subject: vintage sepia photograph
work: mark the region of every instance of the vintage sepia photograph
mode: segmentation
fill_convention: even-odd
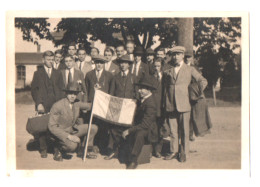
[[[146,13],[136,12],[128,13],[90,12],[86,11],[80,14],[65,11],[58,13],[43,11],[39,14],[9,12],[8,18],[11,37],[6,56],[14,61],[6,67],[12,76],[7,81],[14,93],[13,97],[14,111],[7,109],[7,115],[14,115],[11,121],[13,129],[9,128],[7,143],[11,143],[8,152],[9,166],[15,170],[22,170],[115,169],[147,170],[154,169],[206,169],[241,170],[249,167],[249,141],[248,98],[242,97],[243,90],[248,88],[249,58],[248,33],[248,19],[247,14],[237,12],[221,13],[180,13],[168,12]]]

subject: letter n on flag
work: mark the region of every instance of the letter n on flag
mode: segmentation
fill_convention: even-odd
[[[136,100],[132,99],[121,98],[113,96],[99,90],[96,90],[94,99],[93,103],[92,112],[93,115],[100,118],[113,123],[118,124],[131,126],[133,122],[136,106]]]

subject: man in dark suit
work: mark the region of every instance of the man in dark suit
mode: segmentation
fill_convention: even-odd
[[[81,90],[81,86],[76,82],[70,82],[65,90],[66,98],[64,98],[55,103],[51,109],[50,113],[50,117],[48,127],[49,130],[54,139],[54,155],[53,159],[57,161],[63,161],[63,154],[66,154],[68,152],[74,152],[77,148],[80,142],[80,137],[87,135],[88,131],[88,124],[82,124],[79,120],[80,110],[91,110],[91,103],[76,102],[76,98],[78,94]],[[93,144],[94,137],[97,132],[97,127],[92,123],[91,130],[89,140],[90,144]],[[93,158],[89,153],[86,158]]]
[[[134,62],[131,67],[131,72],[135,77],[137,84],[145,75],[149,75],[149,66],[143,62],[142,63],[142,58],[144,54],[144,50],[143,47],[139,46],[137,46],[134,51],[134,60],[135,58]]]
[[[62,63],[63,57],[62,50],[59,49],[55,51],[55,56],[53,66],[54,69],[59,70],[66,69],[66,65],[65,65],[63,61]]]
[[[45,51],[43,54],[43,59],[42,59],[44,66],[39,68],[34,74],[31,86],[31,92],[33,99],[35,103],[35,108],[38,113],[48,113],[54,103],[64,97],[62,89],[64,88],[64,84],[63,84],[61,72],[53,68],[52,67],[54,59],[54,53],[51,51]],[[46,158],[47,156],[47,150],[46,133],[41,133],[34,138],[39,138],[40,152],[42,158]]]
[[[83,102],[86,102],[87,100],[87,92],[84,78],[84,74],[79,70],[74,68],[75,67],[75,63],[74,59],[72,55],[67,55],[64,57],[66,68],[66,69],[61,70],[64,84],[66,86],[69,84],[67,83],[76,82],[81,85],[81,89],[82,91],[78,94],[77,99]]]
[[[174,158],[177,158],[179,162],[185,162],[187,157],[189,156],[189,123],[191,106],[190,105],[188,88],[190,83],[193,77],[198,83],[202,91],[204,90],[207,84],[207,80],[193,68],[192,68],[184,63],[184,58],[185,48],[182,46],[175,46],[172,50],[172,61],[174,62],[174,66],[168,70],[164,71],[164,96],[163,94],[164,101],[164,105],[167,119],[170,129],[170,134],[171,138],[170,145],[171,154],[164,158],[167,160],[170,160]],[[175,153],[176,149],[179,153]]]
[[[95,62],[95,69],[91,71],[86,74],[85,81],[87,89],[88,97],[88,102],[92,103],[94,99],[95,90],[100,90],[106,93],[109,93],[112,82],[113,75],[109,72],[104,69],[105,64],[107,60],[104,56],[100,55],[97,55],[93,57],[93,61]],[[92,123],[97,125],[99,128],[98,132],[95,139],[95,147],[94,145],[92,149],[94,152],[98,152],[100,148],[101,150],[105,149],[107,143],[106,139],[108,139],[108,132],[106,123],[100,119],[94,118],[92,122]],[[87,116],[87,120],[91,119],[90,118],[90,113],[88,113]]]
[[[78,61],[76,61],[75,65],[75,69],[77,69],[81,71],[83,74],[85,79],[86,74],[92,70],[92,66],[91,61],[86,61],[86,55],[87,57],[86,50],[83,48],[79,48],[77,52],[78,56]]]
[[[130,73],[129,68],[133,61],[131,60],[129,55],[123,55],[122,57],[118,59],[118,62],[120,66],[120,72],[116,75],[114,77],[112,81],[110,92],[110,94],[117,97],[134,99],[136,96],[136,92],[134,84],[135,84],[134,76]],[[109,160],[116,157],[118,153],[118,148],[121,143],[121,137],[122,133],[125,129],[125,127],[115,126],[111,126],[109,132],[110,130],[108,149],[108,155],[103,159]]]
[[[135,85],[139,87],[140,100],[138,102],[134,125],[128,129],[127,129],[122,133],[122,137],[125,138],[129,135],[130,149],[131,152],[130,163],[127,167],[127,169],[135,169],[137,166],[137,159],[141,152],[142,148],[146,141],[147,141],[151,143],[157,142],[158,138],[158,135],[156,121],[156,114],[157,112],[156,107],[156,103],[152,93],[152,91],[156,89],[157,88],[153,85],[151,77],[150,76],[146,76],[137,84]]]
[[[107,47],[104,52],[104,57],[106,58],[108,62],[105,63],[105,70],[110,72],[114,75],[115,75],[119,72],[119,68],[117,64],[115,64],[112,60],[113,55],[114,57],[114,51],[111,47]]]

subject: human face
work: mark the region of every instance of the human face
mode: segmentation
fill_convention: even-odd
[[[144,87],[140,87],[138,91],[141,97],[142,98],[143,98],[149,94],[150,92],[150,90],[149,90]]]
[[[193,58],[191,57],[187,57],[186,60],[186,64],[190,65],[193,64]]]
[[[122,46],[118,46],[116,49],[116,53],[118,58],[124,55],[124,47]]]
[[[161,70],[161,62],[155,61],[154,64],[154,68],[157,73],[159,73]]]
[[[138,55],[137,55],[134,57],[136,62],[142,61],[141,60],[142,56]]]
[[[75,46],[69,46],[68,49],[68,54],[73,55],[73,57],[76,53],[76,49]]]
[[[90,52],[91,57],[97,56],[98,54],[98,53],[97,49],[93,48],[92,50],[91,48],[91,54]]]
[[[70,57],[66,57],[65,60],[65,64],[68,69],[71,69],[74,65],[75,62],[73,61],[75,60]]]
[[[67,92],[67,98],[69,102],[70,104],[71,102],[71,104],[75,102],[77,96],[77,92]]]
[[[95,67],[97,71],[101,71],[104,67],[104,63],[102,63],[98,61],[95,62]]]
[[[132,43],[128,43],[126,46],[126,50],[128,54],[133,54],[134,48],[134,44]]]
[[[127,62],[121,62],[120,64],[120,68],[122,72],[124,72],[128,70],[129,68],[129,63]]]
[[[177,63],[181,63],[179,62],[183,61],[184,57],[184,53],[174,53],[172,58],[173,58],[174,63],[176,64]]]
[[[146,56],[147,62],[152,63],[154,59],[154,55],[148,55],[147,58]]]
[[[43,62],[45,65],[46,66],[49,68],[51,68],[54,62],[54,56],[46,56],[43,58]]]
[[[104,56],[108,61],[112,61],[111,60],[113,56],[111,52],[109,51],[105,51]]]
[[[79,50],[78,53],[78,57],[81,62],[83,62],[85,60],[86,56],[86,51],[84,50]]]
[[[165,58],[163,57],[165,57],[165,53],[162,51],[157,51],[157,57]]]
[[[58,64],[60,63],[62,59],[62,55],[58,53],[55,55],[55,63]]]

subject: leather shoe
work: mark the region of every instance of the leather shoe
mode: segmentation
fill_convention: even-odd
[[[157,158],[161,158],[161,153],[160,152],[156,152],[154,156]]]
[[[47,150],[43,150],[41,151],[40,152],[41,158],[47,158]]]
[[[110,160],[117,157],[117,152],[113,152],[107,156],[104,157],[105,160]]]
[[[97,157],[97,155],[89,153],[86,155],[86,158],[91,159],[96,159]]]
[[[186,154],[182,153],[180,155],[179,153],[178,161],[181,162],[186,162]]]
[[[127,167],[126,169],[136,169],[138,165],[136,162],[131,162]]]
[[[178,153],[172,153],[168,155],[164,158],[164,160],[168,160],[177,159],[178,157]]]
[[[57,161],[63,161],[62,153],[58,150],[55,150],[55,151],[53,159]]]
[[[191,141],[195,141],[195,138],[192,136],[190,136],[189,139]]]

